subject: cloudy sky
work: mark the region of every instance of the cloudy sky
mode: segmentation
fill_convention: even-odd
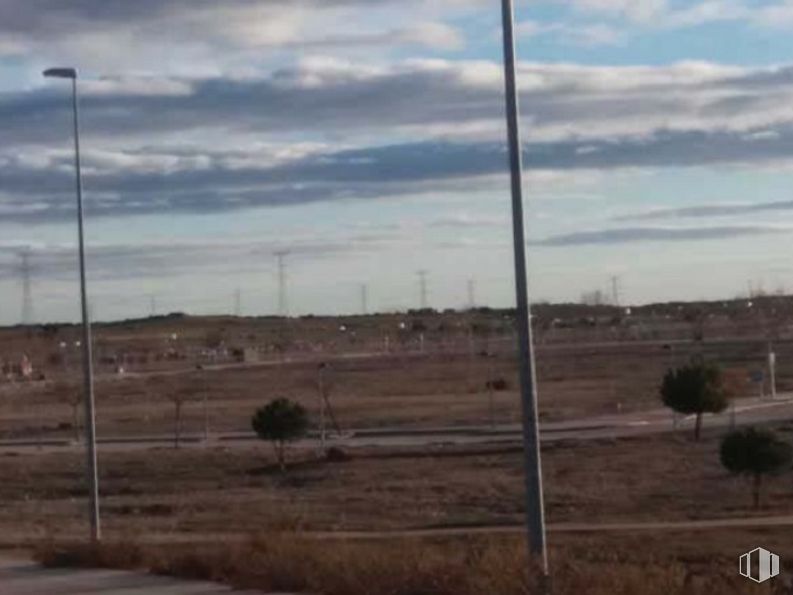
[[[21,320],[20,252],[29,251],[36,320],[71,320],[77,318],[73,179],[68,86],[40,77],[43,67],[73,65],[80,70],[91,292],[96,319],[148,315],[154,300],[157,311],[230,312],[239,289],[244,314],[273,313],[277,303],[275,251],[287,250],[290,312],[358,312],[362,283],[369,286],[369,308],[389,310],[419,305],[418,270],[427,270],[430,305],[455,308],[468,303],[467,280],[475,279],[476,303],[507,306],[513,299],[500,40],[500,5],[493,0],[0,0],[0,324]],[[519,72],[526,160],[527,219],[533,296],[545,300],[575,300],[618,275],[624,302],[732,297],[752,286],[774,291],[793,287],[793,266],[788,255],[793,232],[793,0],[528,0],[518,3]]]

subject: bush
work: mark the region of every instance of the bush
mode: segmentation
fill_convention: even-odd
[[[504,391],[508,389],[508,383],[505,379],[501,378],[498,378],[487,381],[486,388],[491,389],[495,391]]]
[[[326,459],[328,462],[335,463],[347,462],[347,461],[351,460],[351,456],[344,450],[338,447],[332,447],[326,450]]]
[[[720,456],[723,466],[736,475],[747,475],[753,478],[753,504],[756,509],[760,507],[760,493],[763,475],[776,475],[789,469],[793,460],[793,446],[779,439],[773,432],[751,427],[731,432],[721,441]]]

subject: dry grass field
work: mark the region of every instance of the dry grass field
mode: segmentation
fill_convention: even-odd
[[[337,595],[545,595],[545,591],[520,537],[463,537],[439,539],[400,539],[385,541],[318,541],[288,532],[261,534],[244,543],[225,544],[222,548],[192,545],[144,546],[131,541],[97,547],[43,543],[38,549],[36,558],[48,565],[147,569],[154,573],[220,581],[242,588]],[[550,549],[551,588],[554,595],[708,595],[781,594],[790,592],[790,580],[781,579],[762,585],[750,584],[736,573],[736,555],[762,543],[785,557],[793,554],[786,532],[773,529],[758,531],[719,531],[705,535],[682,532],[655,536],[566,536],[554,540]]]
[[[332,386],[331,399],[339,424],[345,428],[396,426],[446,426],[490,423],[491,414],[487,380],[504,379],[508,388],[494,394],[493,420],[500,424],[519,420],[515,354],[511,337],[500,335],[477,336],[471,344],[458,326],[448,322],[449,331],[430,333],[423,354],[415,343],[415,332],[387,354],[380,345],[362,339],[341,351],[320,340],[331,331],[300,326],[318,321],[290,321],[292,333],[310,336],[323,351],[269,355],[260,363],[212,365],[198,357],[163,361],[118,375],[107,365],[97,365],[98,432],[105,437],[153,435],[172,432],[175,395],[186,399],[183,428],[186,433],[202,433],[206,411],[211,432],[248,431],[251,413],[268,400],[283,396],[300,402],[314,414],[318,408],[317,389],[318,362],[331,364],[325,381]],[[650,342],[592,342],[602,334],[596,328],[576,342],[540,344],[538,350],[541,419],[557,420],[658,407],[658,385],[665,370],[699,352],[722,363],[729,372],[742,380],[739,393],[746,395],[761,391],[744,381],[749,372],[763,369],[767,347],[764,339],[720,340],[705,344]],[[72,353],[69,365],[48,365],[46,352],[57,341],[53,337],[6,331],[2,351],[26,351],[37,355],[45,381],[0,383],[0,438],[39,438],[72,436],[75,423],[70,403],[79,393],[79,354]],[[161,321],[130,332],[112,327],[100,327],[97,344],[130,344],[157,339],[164,350],[174,323]],[[779,363],[778,390],[793,388],[793,341],[786,340],[775,343]],[[191,319],[191,333],[180,335],[182,344],[197,348],[204,336],[221,332],[205,321],[205,328]],[[225,328],[230,341],[263,333],[253,322],[232,332]],[[70,341],[74,328],[58,332]],[[185,346],[184,353],[195,353]]]
[[[69,544],[85,531],[81,459],[74,455],[35,455],[3,458],[0,474],[15,479],[0,486],[0,498],[5,504],[0,521],[0,535],[12,538],[22,530],[35,539],[38,558],[49,564],[144,568],[160,573],[222,581],[239,587],[343,595],[465,595],[485,592],[502,595],[542,594],[526,555],[522,535],[479,535],[429,538],[383,537],[399,529],[467,527],[521,523],[523,511],[521,453],[515,448],[487,447],[477,450],[444,447],[431,452],[366,450],[352,452],[349,462],[331,463],[299,456],[286,476],[278,472],[265,447],[243,451],[166,450],[104,455],[101,460],[106,545],[99,550]],[[544,450],[548,518],[551,524],[681,520],[793,513],[793,488],[790,475],[767,483],[762,511],[749,511],[749,485],[726,475],[717,461],[717,436],[711,435],[698,444],[683,435],[580,443],[560,443]],[[747,583],[735,573],[737,555],[761,545],[784,557],[793,555],[788,528],[592,533],[549,533],[554,594],[746,594]],[[750,592],[784,593],[788,583],[779,581]],[[347,531],[358,529],[373,535],[374,539],[340,537]]]
[[[264,444],[258,448],[227,450],[218,449],[160,450],[102,454],[100,460],[104,526],[109,534],[121,539],[168,533],[190,534],[245,533],[285,527],[307,531],[387,531],[403,529],[488,526],[521,523],[523,509],[522,456],[519,448],[494,446],[481,448],[437,447],[432,450],[355,450],[347,462],[330,463],[305,452],[293,454],[293,467],[284,477],[273,463],[269,447]],[[748,482],[730,476],[719,466],[717,435],[694,444],[686,434],[578,443],[560,443],[543,449],[547,510],[549,523],[585,522],[671,521],[745,516],[755,514],[793,514],[793,478],[785,476],[767,482],[761,512],[751,511]],[[0,475],[14,480],[0,484],[0,535],[17,535],[66,537],[80,533],[84,523],[85,493],[82,456],[75,454],[33,454],[1,458]]]
[[[523,456],[518,444],[347,449],[348,459],[333,463],[306,449],[292,453],[290,472],[282,475],[265,443],[230,449],[213,440],[201,449],[99,450],[103,524],[109,543],[101,552],[62,545],[85,534],[84,457],[78,452],[19,450],[0,458],[0,544],[40,543],[39,557],[48,562],[148,568],[158,572],[220,580],[244,587],[299,590],[330,595],[465,595],[479,593],[526,595],[539,592],[519,535],[418,538],[396,537],[400,531],[520,526],[524,511]],[[144,324],[103,326],[97,331],[99,350],[174,350],[168,339],[178,331],[180,356],[135,364],[119,375],[110,364],[97,363],[98,424],[100,437],[168,436],[173,430],[173,396],[184,397],[183,431],[200,435],[207,419],[211,433],[248,431],[253,410],[275,397],[287,397],[305,405],[316,424],[318,363],[330,363],[323,381],[330,385],[333,410],[342,428],[462,426],[520,421],[515,355],[501,319],[489,321],[495,329],[469,338],[462,319],[440,315],[422,320],[423,330],[398,333],[398,316],[347,321],[342,332],[336,319],[291,320],[286,331],[273,321],[166,320]],[[696,444],[687,433],[608,440],[559,442],[542,447],[549,524],[677,521],[793,514],[793,478],[788,474],[767,482],[761,511],[750,510],[750,486],[724,472],[717,457],[721,430],[707,429],[704,439]],[[609,329],[577,329],[574,341],[555,331],[539,336],[540,416],[545,422],[659,407],[658,386],[664,370],[701,353],[725,366],[744,396],[761,390],[744,379],[765,365],[767,338],[743,328],[702,343],[664,338],[633,340]],[[767,528],[652,533],[550,534],[556,593],[744,593],[735,575],[735,556],[760,544],[785,555],[791,547],[786,530]],[[0,439],[39,439],[74,435],[70,395],[79,394],[77,359],[54,362],[50,352],[59,339],[72,340],[73,328],[47,335],[3,330],[4,352],[24,350],[41,364],[44,380],[0,384]],[[200,351],[220,334],[229,345],[269,345],[289,332],[289,352],[267,351],[258,362],[206,361]],[[782,337],[773,344],[779,360],[778,389],[793,389],[793,340]],[[485,383],[504,378],[507,389],[490,393]],[[383,343],[384,324],[393,336],[386,353]],[[686,333],[677,322],[667,335]],[[785,435],[792,430],[781,421],[777,428]],[[361,531],[378,540],[361,541]]]

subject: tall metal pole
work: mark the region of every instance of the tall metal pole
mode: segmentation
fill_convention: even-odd
[[[533,350],[531,320],[528,295],[522,186],[522,149],[519,126],[519,104],[517,95],[514,29],[514,9],[512,0],[502,0],[506,109],[511,176],[513,230],[517,311],[517,326],[520,380],[523,411],[524,449],[525,453],[526,515],[530,552],[537,557],[546,576],[548,572],[540,449],[539,441],[535,363]]]
[[[86,278],[84,234],[84,222],[79,131],[79,112],[76,75],[72,80],[74,123],[74,135],[76,182],[78,217],[80,284],[83,336],[83,368],[85,399],[86,433],[89,494],[89,510],[92,541],[96,542],[101,539],[101,531],[99,507],[98,472],[96,446],[95,398],[94,391],[91,334],[91,326],[88,309]]]

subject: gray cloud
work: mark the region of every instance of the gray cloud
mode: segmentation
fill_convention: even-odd
[[[504,155],[495,146],[415,144],[318,154],[277,166],[236,168],[221,165],[221,155],[207,160],[211,165],[172,172],[153,172],[120,171],[87,173],[85,177],[87,213],[91,216],[121,216],[131,214],[225,211],[257,207],[292,206],[323,201],[379,198],[429,191],[466,191],[477,185],[467,178],[505,171]],[[56,220],[72,217],[74,212],[73,175],[67,163],[40,170],[19,165],[0,167],[0,177],[5,198],[0,200],[6,220],[29,222]]]
[[[199,212],[390,196],[455,189],[466,191],[475,180],[494,182],[506,170],[500,71],[496,63],[409,62],[384,68],[332,62],[310,63],[251,79],[134,79],[87,81],[83,100],[89,211],[97,216],[169,212]],[[637,68],[521,65],[527,128],[526,163],[529,168],[546,170],[675,167],[729,163],[759,163],[793,158],[793,85],[792,68],[744,69],[703,64]],[[72,208],[70,155],[50,147],[66,147],[70,109],[63,93],[48,87],[0,96],[0,133],[6,144],[0,151],[0,211],[8,220],[41,221],[67,217]],[[289,155],[281,158],[255,147],[262,138]],[[325,140],[310,150],[300,149],[295,138]],[[340,137],[352,148],[330,149]],[[169,147],[175,137],[181,140],[178,148]]]
[[[0,7],[0,29],[10,32],[39,33],[62,32],[66,25],[90,28],[92,24],[130,26],[136,23],[154,23],[166,18],[180,18],[189,19],[190,15],[201,14],[208,11],[214,14],[223,11],[244,11],[259,7],[267,8],[300,5],[315,9],[360,4],[365,0],[225,0],[221,4],[215,0],[136,0],[132,2],[125,0],[70,0],[66,2],[59,0],[4,0]],[[384,4],[391,0],[366,0],[370,4]]]
[[[292,206],[323,201],[373,199],[428,192],[468,191],[477,183],[492,187],[501,183],[496,180],[506,174],[506,158],[502,143],[447,143],[425,142],[310,154],[281,164],[239,167],[227,164],[225,152],[195,154],[182,169],[159,171],[137,170],[134,165],[103,171],[100,167],[86,174],[86,197],[90,216],[113,216],[150,213],[209,212],[260,207]],[[634,168],[749,162],[793,157],[793,131],[785,131],[779,137],[762,141],[746,141],[741,135],[728,133],[659,133],[654,139],[597,143],[596,151],[581,153],[577,142],[567,141],[528,144],[525,151],[526,165],[541,170]],[[33,222],[70,217],[73,212],[72,175],[66,155],[41,168],[18,161],[0,165],[0,179],[4,196],[0,201],[6,219]],[[703,216],[790,208],[786,201],[748,207],[696,207],[624,216],[624,220],[654,219],[669,216]],[[130,154],[130,162],[141,155]]]
[[[588,231],[584,231],[551,236],[532,243],[539,246],[558,247],[581,245],[605,245],[644,242],[690,241],[701,240],[734,238],[738,237],[777,234],[790,234],[793,230],[778,227],[755,225],[740,225],[736,226],[718,226],[687,228],[669,228],[647,227],[607,229]]]
[[[657,220],[675,218],[706,218],[722,216],[745,215],[757,213],[793,210],[793,199],[784,201],[776,201],[751,204],[724,204],[702,205],[678,208],[656,209],[640,213],[634,213],[613,217],[614,221],[630,221]]]
[[[221,242],[217,241],[122,244],[87,245],[87,258],[88,274],[92,281],[124,280],[147,278],[171,278],[196,272],[209,273],[216,271],[223,274],[249,272],[261,273],[272,268],[268,263],[273,260],[273,254],[288,245],[291,260],[295,261],[331,258],[344,254],[375,251],[384,247],[394,240],[393,234],[372,232],[322,240],[311,240],[284,237],[270,241]],[[21,243],[0,245],[0,279],[19,279],[19,255],[23,250],[28,252],[33,278],[63,281],[72,281],[76,279],[78,265],[76,247],[68,245],[41,245]]]
[[[315,68],[282,70],[265,79],[244,80],[212,79],[193,81],[173,81],[185,85],[188,93],[162,94],[145,92],[147,81],[140,81],[141,92],[130,93],[106,91],[100,94],[87,93],[82,100],[86,134],[101,138],[119,135],[203,130],[218,133],[262,131],[268,133],[328,132],[341,129],[362,131],[387,127],[463,121],[484,117],[492,119],[500,116],[499,87],[486,90],[465,89],[454,72],[440,73],[419,69],[365,76],[356,70],[338,71],[320,66]],[[52,88],[0,96],[0,134],[17,143],[57,142],[66,129],[57,124],[67,122],[69,105],[62,93]],[[454,98],[456,92],[464,93],[463,97]]]
[[[428,227],[439,228],[445,228],[461,230],[466,229],[482,229],[486,228],[503,229],[508,229],[510,223],[508,219],[501,217],[495,217],[486,215],[462,213],[458,214],[439,218],[430,223]]]
[[[214,133],[321,134],[336,132],[367,134],[410,130],[413,135],[439,135],[447,138],[464,136],[474,124],[491,140],[503,130],[503,93],[500,67],[497,63],[471,62],[416,61],[380,68],[321,60],[279,70],[260,78],[154,79],[87,81],[84,99],[86,133],[109,143],[118,134],[137,135],[206,131]],[[711,65],[632,68],[540,65],[522,65],[523,108],[532,136],[538,139],[577,138],[587,150],[586,140],[618,140],[629,135],[638,138],[657,131],[684,132],[728,131],[755,134],[793,123],[793,111],[787,107],[793,97],[793,77],[790,66],[771,69],[738,69]],[[16,144],[58,140],[64,132],[56,127],[68,117],[68,103],[62,93],[49,87],[0,96],[0,132]]]

